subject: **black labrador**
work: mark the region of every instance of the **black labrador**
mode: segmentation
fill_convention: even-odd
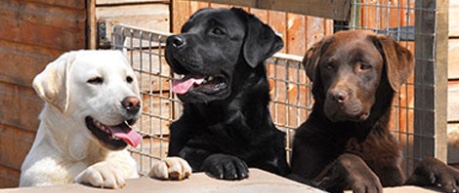
[[[290,177],[299,181],[306,179],[315,181],[321,187],[330,192],[341,192],[349,187],[354,192],[363,193],[382,192],[382,187],[406,184],[419,185],[436,185],[441,187],[444,191],[455,192],[459,181],[459,171],[433,158],[423,159],[415,170],[414,174],[407,180],[401,167],[402,159],[401,149],[389,130],[390,110],[394,94],[411,74],[414,68],[414,62],[411,52],[400,45],[395,41],[385,36],[366,31],[343,31],[323,39],[308,50],[303,61],[307,75],[313,83],[312,91],[315,102],[311,113],[307,121],[300,126],[295,134],[292,157],[292,173]]]
[[[283,40],[276,35],[270,27],[251,14],[237,8],[227,9],[214,9],[209,8],[196,11],[182,27],[181,34],[170,36],[167,40],[165,53],[168,64],[174,73],[181,75],[181,79],[173,81],[173,92],[177,94],[184,106],[183,115],[170,125],[170,139],[168,155],[181,157],[188,161],[194,172],[203,171],[218,179],[236,180],[248,177],[248,167],[253,167],[265,170],[280,175],[287,175],[290,170],[286,161],[285,142],[285,134],[277,129],[272,122],[268,108],[270,98],[265,66],[265,60],[283,47]]]

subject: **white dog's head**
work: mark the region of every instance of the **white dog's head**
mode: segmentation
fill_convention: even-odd
[[[112,150],[124,149],[128,144],[132,146],[137,146],[141,140],[141,136],[136,132],[131,127],[139,117],[141,112],[141,104],[138,85],[134,72],[123,55],[120,51],[94,51],[82,50],[65,53],[56,60],[47,65],[44,71],[37,75],[33,82],[33,86],[40,97],[59,113],[77,122],[68,124],[78,128],[70,129],[82,129],[86,136],[97,141],[105,147]]]

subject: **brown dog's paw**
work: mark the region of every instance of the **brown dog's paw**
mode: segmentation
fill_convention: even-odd
[[[353,193],[382,193],[382,186],[380,181],[378,177],[365,163],[361,158],[355,155],[351,154],[343,154],[337,158],[326,175],[322,179],[319,183],[319,187],[320,186],[331,192],[342,192],[344,189],[351,188]]]
[[[459,183],[458,185],[459,179],[459,170],[456,169],[434,158],[426,158],[419,163],[411,177],[407,180],[405,184],[409,185],[426,186],[436,186],[440,188],[445,192],[458,192],[459,188],[458,189]]]
[[[168,157],[161,161],[159,161],[153,164],[152,168],[150,171],[149,176],[153,178],[163,179],[165,180],[169,179],[176,180],[182,180],[189,177],[191,175],[192,171],[192,170],[188,162],[181,158],[177,157]]]

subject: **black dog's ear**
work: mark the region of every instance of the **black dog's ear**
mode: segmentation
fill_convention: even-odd
[[[387,36],[383,35],[376,35],[373,42],[380,52],[384,59],[384,62],[386,69],[388,79],[391,86],[394,91],[399,91],[401,85],[406,82],[409,77],[412,73],[414,69],[414,60],[412,55],[410,51],[406,48],[402,46],[397,42],[393,39]]]
[[[238,8],[232,8],[231,10],[239,16],[247,21],[246,24],[247,27],[245,37],[245,42],[243,46],[243,55],[246,62],[253,68],[254,68],[260,63],[267,59],[282,48],[284,44],[282,39],[274,33],[274,31],[267,25],[263,23],[256,17],[252,14],[248,13],[242,9]]]
[[[306,72],[306,74],[310,80],[310,81],[314,82],[315,75],[316,73],[316,69],[319,62],[321,56],[324,51],[328,46],[331,42],[332,38],[330,35],[330,37],[326,37],[321,40],[320,41],[313,44],[311,48],[309,48],[305,54],[305,55],[302,62]]]

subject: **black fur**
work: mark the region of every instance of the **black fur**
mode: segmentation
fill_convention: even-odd
[[[277,129],[272,122],[268,108],[269,98],[269,88],[264,61],[283,46],[282,40],[266,25],[253,16],[240,9],[232,9],[204,9],[197,12],[184,24],[181,34],[169,37],[167,41],[166,54],[166,59],[174,72],[189,77],[214,77],[210,83],[192,87],[185,93],[178,95],[184,106],[183,115],[170,126],[170,133],[169,156],[179,156],[187,160],[195,172],[203,171],[217,178],[230,180],[241,179],[248,177],[248,167],[258,168],[281,175],[286,175],[289,170],[286,160],[285,143],[285,134]]]

